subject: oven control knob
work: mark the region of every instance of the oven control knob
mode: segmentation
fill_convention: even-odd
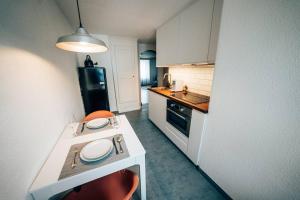
[[[180,110],[182,113],[185,109],[184,108],[180,108]]]
[[[175,104],[172,104],[169,106],[174,107],[175,107]]]

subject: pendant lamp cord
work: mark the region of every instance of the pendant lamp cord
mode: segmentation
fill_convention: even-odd
[[[82,25],[80,13],[79,5],[78,0],[76,0],[77,4],[78,15],[79,19],[79,24],[80,28],[84,27]]]

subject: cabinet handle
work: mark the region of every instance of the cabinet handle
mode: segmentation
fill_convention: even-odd
[[[182,119],[186,121],[186,118],[180,115],[174,111],[168,108],[167,109],[167,110],[174,114]]]

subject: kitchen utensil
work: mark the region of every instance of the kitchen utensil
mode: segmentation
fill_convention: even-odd
[[[76,158],[78,153],[77,149],[74,154],[74,158],[71,166],[72,169],[76,167],[77,163],[76,165]]]
[[[123,153],[123,149],[121,144],[122,140],[122,138],[123,137],[119,136],[117,137],[117,141],[119,145],[120,149],[120,153]]]
[[[81,134],[83,132],[85,124],[85,122],[82,123]]]
[[[120,154],[119,153],[118,149],[116,145],[115,138],[113,136],[112,142],[113,140],[113,144],[115,148],[116,152],[116,154]]]

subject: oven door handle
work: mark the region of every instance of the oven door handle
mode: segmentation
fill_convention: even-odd
[[[180,115],[174,111],[169,108],[167,108],[167,110],[174,114],[182,119],[186,121],[186,118]]]

